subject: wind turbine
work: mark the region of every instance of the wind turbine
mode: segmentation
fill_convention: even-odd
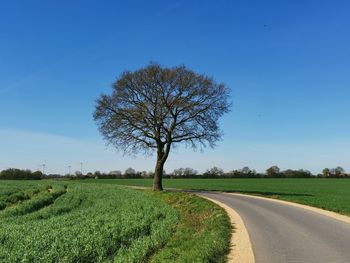
[[[45,174],[45,170],[46,164],[45,163],[40,165],[38,165],[42,167],[42,172],[44,176]]]
[[[80,162],[81,171],[81,175],[83,175],[83,162]]]

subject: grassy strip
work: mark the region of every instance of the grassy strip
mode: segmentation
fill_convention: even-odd
[[[196,196],[195,195],[175,192],[169,192],[157,193],[147,191],[148,194],[158,198],[170,205],[177,211],[179,218],[179,222],[175,232],[165,246],[154,255],[149,262],[226,262],[226,257],[229,251],[229,244],[231,236],[231,225],[228,217],[223,209],[209,201]]]

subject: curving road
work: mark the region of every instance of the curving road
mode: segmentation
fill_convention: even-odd
[[[249,233],[255,258],[255,262],[260,263],[285,263],[289,262],[298,263],[350,263],[350,224],[345,223],[337,220],[305,209],[279,203],[267,200],[259,199],[247,196],[232,195],[219,193],[202,192],[197,194],[202,195],[221,202],[231,207],[240,215],[244,222]]]

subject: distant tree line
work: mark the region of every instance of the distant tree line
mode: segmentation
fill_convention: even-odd
[[[322,174],[319,176],[333,178],[346,177],[350,177],[350,176],[349,172],[348,175],[343,168],[338,166],[338,167],[330,169],[328,168],[323,169]]]
[[[163,172],[164,178],[170,178],[174,179],[179,178],[350,178],[350,175],[341,167],[323,169],[322,173],[316,175],[307,170],[299,169],[297,170],[289,169],[281,171],[278,166],[272,166],[265,171],[265,173],[259,173],[248,167],[244,167],[241,169],[233,170],[225,173],[222,169],[215,166],[202,173],[199,173],[194,169],[188,167],[186,168],[179,168],[170,173]],[[98,171],[83,174],[79,171],[77,171],[73,174],[60,175],[56,174],[43,175],[41,171],[19,170],[21,169],[10,168],[0,172],[0,179],[9,180],[28,180],[51,179],[68,179],[72,180],[81,179],[105,179],[150,178],[154,178],[154,172],[138,171],[132,168],[128,168],[123,172],[119,170],[111,171],[107,173]]]
[[[7,180],[38,180],[42,179],[43,175],[41,171],[37,171],[33,172],[30,170],[24,170],[13,168],[8,168],[10,169],[2,170],[0,173],[0,179]]]
[[[215,166],[202,173],[198,173],[198,171],[190,167],[174,169],[172,173],[164,173],[164,178],[174,178],[172,179],[181,178],[318,178],[350,178],[350,174],[347,174],[344,169],[340,167],[329,169],[325,168],[321,174],[316,175],[307,170],[301,169],[296,170],[290,169],[281,171],[278,166],[272,166],[265,171],[265,173],[259,173],[248,167],[244,167],[241,169],[233,170],[225,173],[221,168]],[[128,168],[123,174],[121,171],[112,171],[108,173],[102,173],[97,171],[94,173],[89,173],[87,174],[89,178],[102,179],[127,178],[153,178],[154,174],[153,172],[138,172],[132,168]]]
[[[242,169],[234,170],[229,172],[225,172],[220,168],[214,166],[213,168],[207,169],[204,173],[200,174],[195,170],[191,168],[180,168],[176,169],[171,173],[166,176],[169,178],[233,178],[317,178],[350,178],[350,174],[347,174],[344,169],[340,167],[329,169],[330,168],[325,168],[322,173],[316,175],[307,170],[301,169],[296,170],[288,169],[283,171],[282,172],[278,166],[272,166],[265,171],[265,173],[259,173],[254,170],[247,167],[243,167]]]
[[[223,169],[214,166],[213,168],[207,169],[203,174],[199,174],[194,170],[190,168],[183,168],[175,169],[173,173],[169,177],[176,178],[308,178],[315,177],[310,171],[304,170],[293,170],[289,169],[285,171],[281,171],[277,166],[273,166],[267,169],[265,173],[259,173],[254,170],[248,167],[244,167],[241,169],[233,170],[228,172],[224,172]]]
[[[153,172],[149,172],[143,171],[141,172],[136,170],[132,168],[128,168],[123,172],[119,170],[115,170],[108,172],[94,171],[96,172],[89,172],[85,174],[83,174],[79,171],[77,171],[73,174],[67,174],[63,176],[57,175],[50,175],[47,177],[54,178],[64,178],[73,180],[78,179],[109,179],[138,178],[151,178],[155,177]]]

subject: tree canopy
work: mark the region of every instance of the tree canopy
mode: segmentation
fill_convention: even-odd
[[[115,81],[111,95],[101,95],[97,102],[94,118],[104,138],[111,144],[127,153],[136,153],[140,151],[148,152],[152,149],[157,152],[157,161],[155,171],[154,190],[162,190],[161,180],[164,164],[168,157],[171,147],[177,143],[183,143],[193,148],[210,146],[214,147],[216,142],[220,139],[222,133],[218,125],[218,120],[224,113],[228,112],[230,107],[229,99],[229,90],[225,84],[215,82],[211,77],[199,74],[182,66],[168,68],[154,63],[135,71],[126,71]]]

